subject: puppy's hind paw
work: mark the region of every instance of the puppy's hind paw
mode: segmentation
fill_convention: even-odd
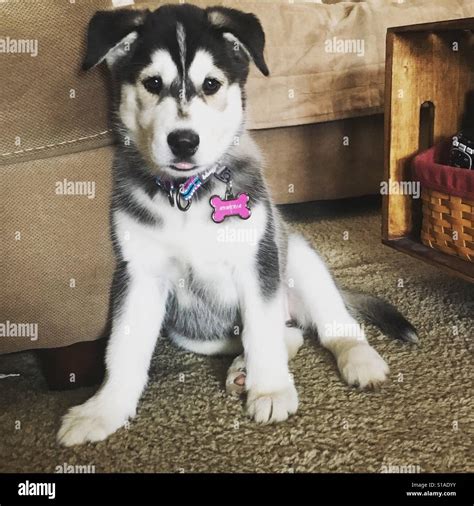
[[[340,372],[344,380],[351,386],[359,387],[361,389],[375,389],[386,380],[389,372],[388,366],[384,360],[375,349],[365,342],[359,342],[345,346],[338,356],[337,361]]]
[[[245,361],[243,355],[239,355],[233,362],[229,368],[227,373],[226,384],[226,389],[227,393],[233,396],[238,396],[242,395],[245,391],[246,372],[245,365]]]

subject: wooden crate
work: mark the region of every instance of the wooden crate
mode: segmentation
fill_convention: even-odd
[[[411,161],[414,155],[438,141],[457,132],[460,127],[467,93],[474,89],[474,17],[457,20],[390,28],[387,33],[386,48],[385,121],[385,180],[394,183],[412,180]],[[413,199],[410,195],[390,194],[383,197],[383,214],[382,243],[427,262],[474,283],[474,263],[442,253],[422,244],[420,240],[421,216],[421,199]]]

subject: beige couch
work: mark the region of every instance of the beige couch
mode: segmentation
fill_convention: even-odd
[[[0,189],[1,229],[0,354],[32,348],[55,348],[98,338],[107,320],[108,290],[114,263],[107,229],[112,143],[108,122],[107,73],[103,67],[84,74],[79,69],[84,47],[85,26],[95,10],[114,8],[113,3],[133,4],[108,0],[64,2],[45,0],[38,2],[0,2],[0,17],[2,26],[0,94]],[[195,1],[197,5],[225,4],[258,14],[267,33],[266,57],[272,76],[266,79],[253,70],[249,80],[249,125],[266,156],[268,178],[277,202],[284,203],[355,196],[377,192],[382,170],[384,39],[387,26],[474,16],[474,3],[470,0],[414,0],[404,3],[380,0],[321,4],[309,1],[267,0]],[[60,194],[64,181],[94,182],[94,198]],[[17,54],[4,38],[33,40],[25,53]],[[13,324],[37,325],[37,334],[23,326],[23,335],[15,337]],[[135,0],[136,8],[154,8],[165,2]]]

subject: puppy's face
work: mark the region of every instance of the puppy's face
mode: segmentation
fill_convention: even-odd
[[[162,6],[155,12],[126,10],[96,13],[89,26],[88,51],[83,67],[88,68],[104,60],[109,64],[118,88],[117,107],[119,117],[126,130],[125,134],[138,148],[153,172],[166,172],[173,177],[190,176],[217,162],[231,145],[237,141],[243,124],[244,90],[250,58],[266,76],[268,72],[263,56],[264,35],[256,16],[229,9],[221,8],[202,9],[188,5]]]

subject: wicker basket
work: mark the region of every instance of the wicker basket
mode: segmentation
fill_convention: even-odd
[[[474,263],[474,200],[468,200],[461,197],[449,195],[429,188],[423,188],[421,196],[423,212],[421,239],[424,244],[448,254],[457,256]]]

